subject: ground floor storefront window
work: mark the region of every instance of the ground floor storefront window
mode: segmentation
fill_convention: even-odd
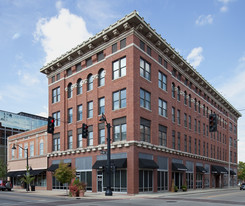
[[[92,191],[92,171],[78,171],[77,170],[76,175],[79,179],[80,181],[86,183],[86,190],[88,191]]]
[[[203,182],[203,174],[199,173],[197,173],[196,176],[196,186],[197,190],[198,188],[202,188]]]
[[[181,189],[183,184],[183,173],[179,172],[172,172],[172,181],[174,181],[174,185],[178,187],[178,189]]]
[[[127,170],[125,169],[118,169],[111,173],[111,187],[112,191],[119,192],[127,192]],[[97,173],[97,191],[99,192],[106,191],[108,176],[106,171],[104,170],[98,170]]]
[[[139,170],[139,192],[146,192],[153,191],[153,171],[151,170]]]
[[[52,189],[68,189],[68,184],[66,183],[64,184],[60,183],[53,175],[52,180]]]
[[[158,185],[158,191],[168,191],[168,172],[166,171],[158,171],[158,179],[157,177]]]
[[[209,188],[210,186],[210,175],[209,174],[205,174],[204,184],[205,188]]]
[[[186,180],[187,188],[189,189],[193,189],[193,185],[194,179],[193,181],[194,177],[193,173],[186,173]]]

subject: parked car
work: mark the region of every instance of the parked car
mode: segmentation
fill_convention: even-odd
[[[242,183],[240,186],[240,190],[245,190],[245,183]]]
[[[0,190],[4,191],[5,190],[11,191],[12,187],[12,183],[9,181],[4,180],[0,180]]]

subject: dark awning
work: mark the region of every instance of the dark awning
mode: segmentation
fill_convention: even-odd
[[[204,167],[200,166],[196,166],[196,172],[199,173],[206,173],[207,171]]]
[[[30,175],[35,176],[41,174],[41,173],[46,171],[46,169],[41,169],[37,170],[30,170]]]
[[[215,165],[212,165],[211,170],[213,174],[228,174],[228,172],[224,167]]]
[[[26,171],[10,171],[12,172],[8,172],[6,175],[6,176],[11,177],[24,176],[22,175],[26,174]]]
[[[121,158],[123,159],[112,159],[111,162],[111,166],[115,166],[117,168],[127,168],[127,159],[125,158]],[[92,169],[98,169],[106,167],[107,164],[107,160],[97,160],[93,166]]]
[[[172,163],[172,170],[175,171],[187,171],[187,169],[185,165],[181,163]]]
[[[59,169],[59,164],[53,164],[46,170],[49,171],[54,172],[58,167]],[[65,163],[69,166],[67,167],[71,167],[71,163]]]
[[[230,175],[236,175],[236,173],[232,170],[230,170]]]
[[[139,159],[139,168],[155,169],[156,169],[160,168],[159,167],[155,161],[154,160],[146,159]]]

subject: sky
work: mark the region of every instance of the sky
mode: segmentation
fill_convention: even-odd
[[[140,16],[168,42],[177,51],[215,88],[243,115],[238,122],[238,161],[245,161],[245,63],[245,0],[239,0],[112,0],[0,0],[0,103],[0,110],[17,113],[21,111],[44,116],[48,116],[48,85],[46,76],[39,71],[42,67],[102,30],[133,11],[138,11]]]

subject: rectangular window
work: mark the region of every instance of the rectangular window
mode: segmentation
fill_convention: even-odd
[[[191,137],[189,135],[189,153],[191,153]]]
[[[195,137],[195,142],[194,147],[195,145],[194,149],[196,155],[197,153],[197,139]]]
[[[117,51],[117,43],[116,43],[112,45],[112,53],[113,53]]]
[[[92,57],[88,57],[90,58],[86,59],[86,67],[88,67],[92,65]]]
[[[77,108],[77,121],[83,120],[82,119],[82,113],[83,109],[82,105],[78,105]]]
[[[187,135],[184,135],[184,151],[187,152]]]
[[[164,60],[164,66],[167,70],[167,66],[168,64],[166,60]]]
[[[52,116],[54,119],[55,120],[54,124],[55,128],[56,126],[60,126],[60,111],[53,113]]]
[[[98,62],[104,59],[104,52],[102,51],[98,53],[97,54],[97,60]]]
[[[73,116],[73,112],[72,108],[69,108],[68,111],[68,123],[72,123]]]
[[[151,56],[151,49],[148,45],[147,48],[147,54]]]
[[[120,41],[120,49],[124,48],[125,46],[126,48],[126,38]]]
[[[73,141],[72,131],[68,131],[68,149],[72,149]]]
[[[53,151],[60,151],[60,133],[57,133],[53,135]]]
[[[53,84],[55,81],[55,76],[52,76],[51,81]]]
[[[42,140],[39,145],[39,155],[43,155],[44,153],[44,144]]]
[[[140,47],[144,52],[145,50],[145,43],[144,42],[140,40]]]
[[[175,109],[176,108],[172,107],[172,122],[175,123]]]
[[[162,65],[162,58],[159,54],[158,58],[158,62]]]
[[[159,88],[164,89],[162,90],[167,91],[167,76],[161,72],[159,70],[158,75],[158,84]]]
[[[167,117],[167,102],[159,98],[159,102],[158,100],[159,104],[158,108],[159,106],[159,115],[164,116],[162,117]]]
[[[113,93],[113,110],[116,110],[121,108],[125,108],[126,106],[126,89],[124,89],[114,92]]]
[[[82,148],[83,144],[82,143],[82,128],[78,128],[77,131],[77,146],[78,148]]]
[[[188,114],[184,113],[184,126],[187,127],[187,115]]]
[[[189,123],[189,128],[191,131],[191,118],[190,114],[188,119]]]
[[[127,132],[126,117],[121,118],[115,119],[113,121],[113,141],[115,142],[120,141],[124,141],[126,140]]]
[[[166,146],[167,146],[167,127],[160,125],[159,126],[159,145]]]
[[[22,158],[22,152],[23,154],[22,150],[23,151],[21,147],[23,146],[21,145],[19,146],[22,146],[18,148],[19,152],[19,158]]]
[[[67,77],[68,76],[72,75],[72,69],[70,68],[66,70]]]
[[[140,76],[144,77],[145,78],[150,81],[151,79],[151,67],[150,63],[149,63],[145,60],[141,58],[140,59]]]
[[[150,127],[151,123],[151,121],[143,118],[141,118],[140,121],[140,140],[142,141],[149,142],[150,144],[151,140],[150,135],[151,131]]]
[[[175,149],[175,130],[172,130],[172,148]]]
[[[113,73],[113,80],[117,79],[126,75],[126,57],[124,57],[120,59],[115,61],[112,63]]]
[[[105,97],[101,97],[103,98],[99,98],[98,105],[99,103],[98,108],[98,115],[102,115],[102,113],[105,113]]]
[[[180,112],[180,110],[177,110],[177,122],[180,126],[181,123]]]
[[[140,89],[140,106],[145,108],[149,110],[151,110],[151,94],[145,90],[144,89]]]
[[[76,65],[76,70],[77,72],[82,70],[81,62],[77,64]]]
[[[56,77],[57,82],[60,78],[60,74],[59,72],[56,76]]]
[[[60,101],[60,87],[58,87],[52,90],[52,103],[55,103]]]
[[[31,143],[30,146],[30,157],[33,157],[34,155],[34,143]]]
[[[87,118],[92,118],[93,116],[93,101],[91,101],[87,103]]]
[[[177,141],[177,150],[180,150],[181,145],[180,147],[181,144],[179,143],[181,143],[180,132],[178,132]]]
[[[88,135],[87,146],[92,146],[93,144],[93,126],[89,126],[88,129]]]
[[[105,124],[104,123],[100,123],[99,126],[99,144],[105,144]]]

